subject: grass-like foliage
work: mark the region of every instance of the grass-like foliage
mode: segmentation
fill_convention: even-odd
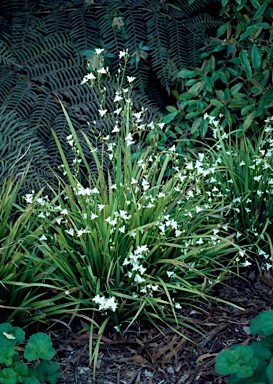
[[[251,262],[255,260],[259,268],[267,270],[271,269],[273,253],[272,240],[273,233],[272,229],[273,213],[272,199],[273,193],[273,172],[272,165],[273,161],[272,118],[266,118],[264,125],[256,136],[251,139],[245,134],[237,138],[233,131],[225,133],[218,120],[210,116],[204,116],[208,119],[208,123],[216,143],[210,147],[204,159],[205,166],[215,170],[214,174],[211,180],[211,189],[209,193],[213,199],[220,201],[224,198],[229,208],[228,213],[225,217],[226,222],[236,235],[236,242],[243,248],[237,261],[245,266],[250,266]]]
[[[63,148],[55,134],[55,138],[63,161],[63,172],[70,184],[61,184],[61,192],[52,200],[47,197],[27,195],[27,203],[35,209],[37,221],[45,227],[39,248],[48,267],[46,275],[46,283],[55,287],[47,300],[38,300],[34,303],[38,311],[33,318],[40,320],[47,316],[66,315],[70,313],[89,319],[92,332],[94,327],[99,327],[99,337],[95,351],[90,351],[90,358],[96,360],[100,340],[107,324],[114,326],[121,334],[137,321],[147,320],[156,326],[161,323],[185,324],[184,319],[178,312],[181,307],[190,303],[197,306],[197,299],[209,297],[208,291],[216,283],[222,280],[233,265],[238,251],[232,241],[232,236],[228,236],[223,217],[225,209],[223,202],[209,202],[208,190],[210,170],[202,174],[180,159],[174,146],[158,155],[153,145],[157,129],[164,129],[164,124],[154,123],[144,124],[142,119],[145,111],[134,112],[130,96],[134,77],[125,79],[122,68],[117,79],[117,90],[113,100],[117,108],[111,114],[104,105],[108,90],[102,89],[100,114],[104,116],[109,130],[107,135],[97,139],[102,142],[104,150],[103,157],[108,159],[110,166],[106,174],[97,151],[83,134],[97,165],[97,177],[91,173],[80,142],[67,113],[63,107],[71,133],[67,138],[67,145],[71,146],[75,155],[74,168],[70,169],[65,157]],[[83,82],[89,81],[91,87],[96,86],[108,70],[87,74]],[[88,187],[80,177],[79,166],[85,167]],[[126,52],[121,52],[120,57],[127,62],[128,56]],[[145,147],[141,144],[152,136],[153,140]]]
[[[41,273],[43,270],[44,260],[37,256],[37,250],[36,243],[43,230],[44,226],[40,225],[34,213],[34,207],[28,206],[26,210],[16,204],[25,175],[22,175],[21,179],[15,180],[6,179],[1,186],[0,197],[0,249],[1,253],[0,264],[0,317],[2,320],[9,321],[15,317],[25,316],[33,301],[38,294],[39,285],[35,283],[43,281],[43,276]],[[39,193],[37,197],[39,200]]]
[[[273,339],[273,310],[261,313],[253,319],[250,326],[250,330],[252,334],[257,334],[263,338],[261,341],[255,342],[249,345],[236,345],[223,351],[217,356],[215,368],[218,373],[227,375],[232,374],[229,380],[229,384],[245,384],[258,383],[269,384],[272,382],[273,370],[273,349],[272,345]]]
[[[23,356],[27,363],[26,364],[18,351],[18,344],[24,343],[25,339],[25,333],[20,327],[14,327],[9,323],[2,323],[0,326],[0,383],[5,384],[14,384],[18,383],[33,384],[39,384],[48,380],[49,383],[56,384],[60,376],[60,370],[58,364],[55,362],[49,361],[54,357],[55,353],[50,337],[46,334],[41,332],[32,335],[27,342]],[[33,366],[29,366],[31,362],[35,362]]]

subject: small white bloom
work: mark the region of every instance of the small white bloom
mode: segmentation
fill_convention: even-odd
[[[95,51],[97,55],[100,55],[104,50],[105,49],[97,48],[96,47]]]
[[[56,217],[56,221],[60,226],[60,224],[63,219],[63,217],[58,217],[57,219]]]
[[[134,280],[136,283],[140,283],[145,282],[145,279],[143,278],[138,274],[136,274],[134,278]]]
[[[47,237],[43,234],[40,238],[40,240],[47,240]]]
[[[107,109],[103,110],[98,109],[100,110],[98,110],[99,114],[103,117],[107,112]]]
[[[113,112],[118,115],[119,115],[122,110],[121,106],[120,108],[119,108]]]
[[[26,202],[31,204],[33,201],[33,195],[31,194],[26,194],[26,196],[24,198]]]
[[[248,260],[246,260],[243,265],[245,267],[246,267],[251,265],[251,261],[250,263]]]
[[[114,102],[117,102],[123,100],[123,97],[119,96],[121,95],[116,94],[114,100]]]
[[[103,74],[107,74],[107,70],[103,67],[102,68],[97,70],[98,73]]]
[[[170,148],[169,149],[170,152],[175,152],[176,150],[176,146],[174,145]]]
[[[44,212],[42,212],[37,216],[40,218],[45,218],[45,216]]]
[[[87,82],[89,81],[87,80],[95,80],[96,78],[96,77],[92,72],[84,76],[83,81],[82,79],[81,85]]]
[[[66,233],[72,236],[74,236],[74,229],[72,228],[68,229],[70,230],[65,230]]]
[[[255,175],[254,180],[259,182],[262,177],[262,175],[258,175],[260,176],[256,176]]]
[[[123,50],[124,51],[120,51],[119,54],[119,59],[121,59],[121,58],[126,56],[127,52]]]
[[[59,213],[63,215],[68,215],[68,210],[67,209],[64,209]]]
[[[129,83],[133,82],[135,79],[135,77],[127,76],[127,79]]]

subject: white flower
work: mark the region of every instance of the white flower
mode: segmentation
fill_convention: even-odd
[[[203,209],[200,207],[196,206],[196,213],[198,213],[202,211]]]
[[[240,166],[246,165],[245,164],[245,162],[243,161],[241,161],[239,165]]]
[[[83,84],[87,82],[89,81],[87,80],[95,80],[96,78],[96,77],[92,72],[84,76],[83,80],[82,80],[81,84]]]
[[[37,216],[40,218],[45,218],[45,216],[44,212],[42,212]]]
[[[105,49],[97,48],[96,47],[95,51],[97,55],[100,55],[104,50]]]
[[[245,267],[246,267],[251,265],[251,261],[250,263],[248,260],[246,260],[243,265]]]
[[[106,299],[106,298],[102,296],[96,295],[93,300],[95,302],[98,304],[99,304],[99,310],[105,310],[109,309],[114,312],[115,312],[117,308],[117,304],[115,300],[115,297],[113,297]]]
[[[65,230],[66,233],[72,236],[74,236],[74,229],[72,228],[68,230]]]
[[[129,83],[133,82],[135,79],[135,77],[127,76],[127,79]]]
[[[58,217],[57,219],[56,217],[56,221],[60,226],[60,224],[63,219],[63,217]]]
[[[119,108],[113,112],[118,115],[119,115],[122,110],[121,106],[120,108]]]
[[[134,141],[131,133],[129,133],[125,138],[126,146],[130,146],[130,145],[134,144]]]
[[[174,152],[176,151],[176,147],[174,144],[170,149],[169,147],[169,151]]]
[[[145,180],[142,181],[142,186],[144,191],[149,189],[150,186],[149,182],[148,182]]]
[[[124,51],[120,51],[119,54],[119,59],[121,59],[121,58],[126,56],[127,52],[123,50]]]
[[[63,209],[60,213],[60,214],[67,215],[68,215],[68,210],[67,209]]]
[[[165,123],[157,123],[158,127],[159,126],[162,130],[165,125]]]
[[[262,177],[262,175],[258,175],[260,176],[256,176],[255,175],[254,180],[259,182]]]
[[[92,212],[90,218],[90,220],[93,220],[99,216],[97,215],[96,214]]]
[[[123,100],[123,97],[120,96],[116,94],[115,99],[114,97],[114,102],[117,102]]]
[[[40,238],[40,240],[47,240],[47,237],[43,234]]]
[[[100,110],[98,110],[99,114],[103,117],[107,112],[107,109],[103,110],[98,109]]]
[[[119,230],[121,233],[125,233],[125,225],[121,227],[120,226]]]
[[[175,308],[177,309],[181,309],[182,308],[180,304],[179,303],[175,303]]]
[[[24,198],[26,202],[31,204],[33,201],[33,195],[31,194],[26,194],[26,196]]]
[[[103,74],[107,74],[107,70],[103,67],[102,68],[97,70],[98,73]]]
[[[134,184],[138,184],[138,180],[137,180],[132,177],[131,184],[133,185]]]
[[[100,212],[101,211],[104,209],[105,205],[103,204],[98,204],[98,208]]]
[[[136,283],[140,283],[145,282],[145,279],[143,278],[138,274],[136,274],[134,278],[134,280]]]

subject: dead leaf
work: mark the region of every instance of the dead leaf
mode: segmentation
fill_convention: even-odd
[[[203,360],[208,358],[217,356],[218,354],[219,353],[215,353],[209,354],[211,353],[208,353],[204,354],[198,357],[196,361],[197,366],[198,365],[202,364],[202,362]]]

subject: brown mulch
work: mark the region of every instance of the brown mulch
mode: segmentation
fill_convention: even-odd
[[[228,378],[217,374],[214,369],[215,360],[216,356],[222,349],[238,343],[248,344],[255,340],[255,336],[251,336],[249,332],[249,326],[252,319],[262,311],[272,309],[273,289],[273,280],[271,275],[257,276],[249,274],[245,279],[233,278],[223,284],[217,286],[211,294],[215,297],[231,302],[245,309],[241,310],[224,303],[214,301],[210,302],[196,303],[200,309],[188,307],[182,314],[188,318],[188,324],[191,324],[200,331],[203,335],[185,327],[176,327],[181,334],[180,336],[171,329],[162,329],[163,333],[154,328],[148,329],[144,327],[131,332],[126,339],[118,339],[116,335],[110,333],[105,335],[101,344],[95,379],[89,365],[88,355],[89,351],[89,335],[73,332],[62,324],[51,332],[51,337],[57,350],[56,358],[61,368],[62,376],[58,383],[63,384],[168,384],[206,384],[215,383],[219,384],[228,382]]]

